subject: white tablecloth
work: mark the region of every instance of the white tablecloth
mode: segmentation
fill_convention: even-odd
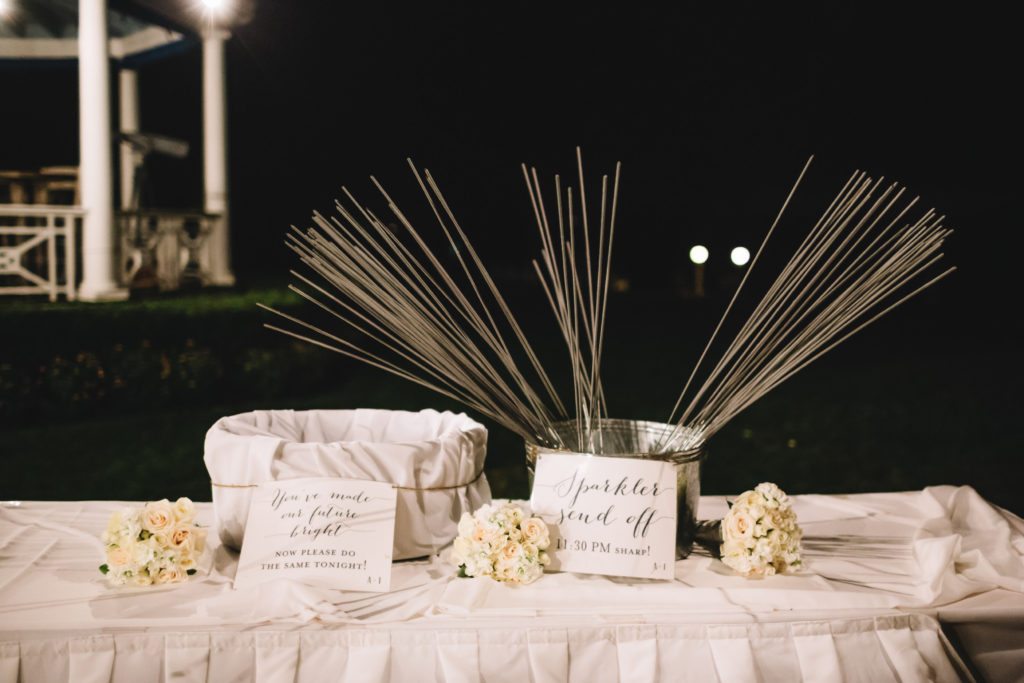
[[[967,655],[967,665],[990,680],[1024,680],[1024,521],[985,502],[970,488],[938,487],[910,493],[797,497],[795,505],[805,532],[805,572],[751,582],[733,575],[720,562],[699,553],[677,564],[675,582],[644,582],[585,575],[551,574],[532,586],[511,588],[482,580],[456,579],[441,558],[395,564],[391,592],[383,595],[317,589],[281,582],[236,592],[230,587],[237,557],[214,543],[208,568],[184,585],[143,589],[108,589],[96,568],[103,560],[98,535],[118,502],[30,502],[0,506],[0,681],[452,680],[820,680],[875,681],[956,680],[968,673],[946,635]],[[725,511],[724,498],[704,497],[699,516],[712,519]],[[199,505],[201,523],[212,524],[210,506]]]

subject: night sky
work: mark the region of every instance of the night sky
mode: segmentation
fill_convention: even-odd
[[[283,280],[290,258],[280,241],[290,222],[304,226],[312,209],[328,210],[342,183],[381,210],[366,177],[373,172],[424,226],[428,216],[403,161],[408,155],[434,172],[469,232],[494,267],[523,272],[539,249],[518,164],[527,160],[543,174],[574,172],[574,145],[582,145],[590,172],[610,171],[615,160],[624,162],[617,269],[638,287],[667,287],[695,241],[712,247],[711,269],[729,268],[725,254],[737,243],[755,247],[808,155],[818,158],[770,259],[785,256],[786,234],[796,239],[855,167],[902,181],[957,228],[948,257],[963,269],[916,310],[969,321],[968,326],[993,324],[986,306],[1020,290],[1013,275],[1019,255],[1006,246],[1022,227],[1010,208],[1020,177],[1014,22],[996,13],[926,6],[894,15],[893,5],[817,6],[797,10],[735,3],[712,10],[662,6],[575,7],[558,4],[468,5],[261,1],[248,25],[237,27],[229,44],[230,170],[236,271],[243,282]],[[77,162],[76,70],[69,66],[2,71],[4,131],[3,167]],[[198,47],[141,68],[142,129],[187,138],[195,144],[187,161],[153,160],[154,205],[198,206],[201,200],[200,54]]]

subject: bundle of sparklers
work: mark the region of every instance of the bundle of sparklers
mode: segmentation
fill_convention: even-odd
[[[397,230],[342,188],[349,203],[336,202],[337,216],[313,215],[315,227],[289,232],[287,244],[313,273],[292,272],[301,284],[290,288],[328,313],[345,330],[337,334],[283,312],[268,308],[295,327],[266,327],[356,359],[452,398],[539,445],[593,453],[596,428],[608,415],[601,370],[621,167],[617,164],[610,188],[608,175],[601,178],[599,203],[588,204],[581,154],[577,148],[578,188],[554,176],[553,195],[545,195],[535,169],[522,167],[541,242],[540,257],[533,264],[565,344],[572,376],[571,401],[564,400],[430,172],[408,163],[458,266],[448,267],[378,181],[371,177],[397,224]],[[725,311],[693,369],[667,421],[675,427],[658,448],[675,451],[696,449],[755,401],[866,326],[955,270],[937,268],[944,240],[950,233],[932,209],[911,218],[917,198],[906,200],[904,188],[855,172],[821,215],[711,369],[700,373],[725,322],[808,168],[808,161],[759,247]],[[574,419],[576,443],[565,443],[556,424]]]

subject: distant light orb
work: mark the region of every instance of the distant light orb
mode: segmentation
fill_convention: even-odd
[[[730,254],[730,258],[733,264],[737,266],[742,266],[747,264],[750,259],[750,253],[748,249],[744,247],[735,247]]]
[[[709,255],[709,251],[704,245],[694,245],[689,251],[689,257],[692,263],[699,265],[703,265],[708,259]]]

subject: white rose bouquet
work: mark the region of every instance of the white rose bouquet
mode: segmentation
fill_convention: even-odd
[[[196,525],[194,504],[187,498],[180,498],[173,504],[166,499],[149,503],[140,508],[125,508],[114,513],[102,538],[106,548],[106,563],[99,568],[112,586],[129,584],[141,586],[182,582],[196,572],[197,560],[205,548],[206,530]]]
[[[459,534],[454,542],[451,560],[459,569],[459,575],[466,577],[488,577],[501,582],[528,584],[539,578],[551,560],[545,551],[550,545],[549,531],[545,523],[537,517],[526,517],[519,505],[505,504],[500,506],[484,505],[472,515],[464,513],[458,526]]]
[[[753,490],[744,492],[732,504],[721,525],[722,542],[720,551],[722,561],[735,571],[747,577],[761,577],[798,569],[801,564],[800,545],[802,533],[787,495],[773,483],[761,483]]]

